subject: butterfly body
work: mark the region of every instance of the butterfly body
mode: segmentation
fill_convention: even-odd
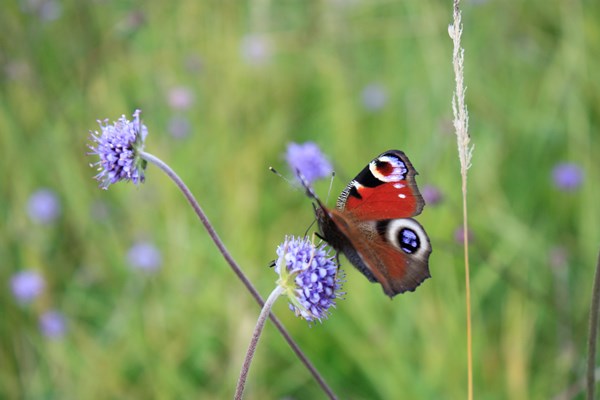
[[[430,277],[428,263],[431,247],[427,234],[419,223],[411,217],[419,214],[424,206],[424,202],[418,190],[415,179],[416,171],[404,153],[398,150],[388,150],[372,160],[342,192],[338,199],[335,209],[330,209],[319,203],[315,210],[322,237],[336,250],[343,253],[350,262],[371,281],[380,283],[385,293],[391,297],[406,291],[413,291],[426,279]]]

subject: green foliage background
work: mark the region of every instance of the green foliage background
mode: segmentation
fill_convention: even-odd
[[[347,264],[346,296],[327,322],[310,327],[295,318],[281,299],[274,310],[341,399],[457,399],[467,395],[463,251],[453,235],[461,220],[459,163],[451,123],[451,95],[454,87],[448,26],[451,21],[451,1],[425,0],[383,1],[340,0],[125,2],[64,0],[59,19],[44,22],[20,2],[8,1],[0,14],[0,144],[1,148],[0,219],[0,397],[17,399],[230,398],[259,309],[226,265],[177,189],[157,168],[149,166],[145,185],[120,184],[99,191],[86,152],[88,130],[97,128],[96,119],[115,119],[140,107],[150,132],[146,149],[171,165],[191,187],[233,255],[265,297],[272,290],[276,276],[268,266],[285,234],[301,235],[313,219],[310,200],[267,171],[270,165],[285,172],[283,154],[289,141],[316,141],[336,167],[335,194],[375,155],[390,148],[404,149],[419,172],[418,183],[438,186],[445,196],[442,205],[426,207],[419,220],[427,228],[434,249],[430,262],[433,277],[414,292],[390,299]],[[475,392],[479,399],[548,399],[565,391],[584,377],[588,307],[599,241],[600,3],[589,1],[471,1],[463,3],[467,98],[475,153],[469,179],[469,213],[471,222]],[[271,324],[266,327],[249,378],[246,398],[323,398],[323,394]],[[28,197],[41,186],[55,190],[61,199],[62,215],[53,225],[37,226],[25,214]],[[48,282],[44,295],[30,306],[17,305],[8,288],[11,275],[27,267],[39,270]],[[153,241],[162,252],[163,267],[150,277],[129,268],[125,257],[130,245],[141,239]],[[585,172],[584,185],[573,193],[563,193],[552,185],[551,170],[560,161],[577,162]],[[264,65],[250,65],[239,53],[244,36],[259,32],[270,40],[271,57]],[[39,334],[37,314],[54,307],[68,317],[68,334],[52,341]],[[387,89],[388,102],[378,113],[365,110],[359,98],[364,87],[375,81]],[[175,112],[168,106],[167,92],[178,85],[190,88],[196,97],[191,110]],[[177,112],[190,120],[190,136],[176,140],[167,131],[168,120]],[[328,182],[316,187],[325,198]],[[551,255],[567,254],[563,263]],[[98,218],[99,204],[107,213]]]

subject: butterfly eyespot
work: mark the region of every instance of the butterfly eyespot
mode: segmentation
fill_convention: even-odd
[[[420,242],[417,234],[412,230],[408,228],[404,228],[399,231],[398,236],[398,243],[400,244],[400,248],[406,253],[411,254],[417,251],[420,247]]]
[[[383,182],[397,182],[406,179],[408,169],[405,163],[397,156],[393,154],[385,154],[372,161],[369,165],[369,169],[374,178]]]
[[[376,160],[375,162],[376,170],[381,174],[386,176],[391,174],[393,171],[393,167],[390,162],[385,161],[381,160]]]
[[[415,220],[411,218],[402,219],[384,220],[378,222],[377,229],[384,238],[389,242],[406,254],[409,255],[421,256],[431,250],[430,249],[429,241],[425,232],[419,223]]]

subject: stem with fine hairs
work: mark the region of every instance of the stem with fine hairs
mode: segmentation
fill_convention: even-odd
[[[283,287],[278,284],[265,302],[258,319],[243,363],[238,381],[234,398],[236,400],[240,400],[242,399],[246,381],[250,366],[256,350],[257,345],[264,327],[266,320],[275,301],[284,291]]]
[[[243,272],[240,267],[233,258],[216,232],[210,221],[189,189],[183,181],[168,165],[158,158],[151,154],[142,151],[139,153],[141,158],[155,165],[168,175],[182,192],[188,202],[192,207],[213,241],[235,274],[242,282],[258,304],[262,307],[264,306],[264,301],[256,289]],[[326,394],[331,399],[336,399],[336,396],[313,365],[304,354],[278,319],[272,314],[268,314],[271,320],[299,359],[303,363]]]

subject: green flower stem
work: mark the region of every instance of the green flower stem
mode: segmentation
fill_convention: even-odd
[[[180,189],[202,223],[213,241],[231,268],[260,306],[264,306],[264,301],[256,289],[245,275],[238,264],[235,261],[214,229],[208,218],[189,189],[177,174],[166,164],[161,160],[151,154],[141,151],[139,154],[143,159],[157,166],[171,178],[179,189]],[[335,395],[324,379],[304,354],[278,319],[270,313],[269,317],[296,355],[309,371],[330,399],[336,399]]]
[[[236,400],[240,400],[242,399],[246,381],[250,366],[254,356],[258,342],[271,309],[275,301],[285,290],[280,286],[278,284],[269,296],[263,306],[258,319],[243,363],[238,381],[234,398]]]

